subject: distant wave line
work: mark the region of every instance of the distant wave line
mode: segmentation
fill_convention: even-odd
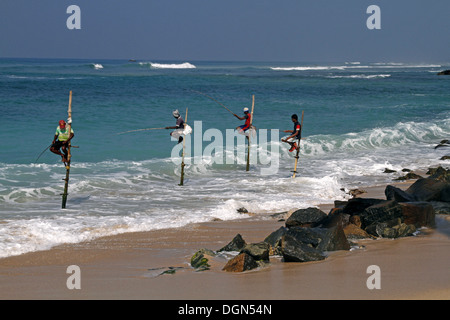
[[[151,68],[160,69],[194,69],[197,67],[196,66],[188,62],[186,62],[178,64],[165,64],[149,62],[141,62],[138,64],[143,65],[150,65]]]
[[[384,64],[378,63],[371,65],[352,65],[348,64],[340,66],[303,66],[281,67],[271,67],[269,68],[275,71],[298,71],[321,70],[338,70],[359,69],[381,69],[388,68],[392,69],[394,68],[398,69],[403,68],[440,68],[442,65],[426,64],[415,65],[399,64]]]

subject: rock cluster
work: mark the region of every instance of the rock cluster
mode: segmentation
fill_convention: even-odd
[[[291,213],[285,221],[285,225],[269,234],[262,242],[247,244],[240,234],[236,235],[232,241],[216,252],[204,248],[193,255],[190,265],[199,270],[207,270],[209,266],[207,256],[212,257],[222,252],[238,252],[235,256],[227,262],[223,270],[231,272],[242,272],[256,268],[269,262],[271,256],[281,256],[283,262],[297,262],[318,261],[326,259],[328,252],[350,249],[351,241],[370,238],[396,238],[414,235],[418,228],[424,227],[435,228],[435,213],[450,214],[450,170],[440,167],[429,170],[431,175],[427,178],[420,178],[405,191],[391,185],[387,186],[385,190],[386,199],[362,198],[354,198],[347,201],[336,201],[333,209],[327,214],[316,208],[299,209]]]
[[[438,75],[450,75],[450,70],[445,70],[444,71],[440,71],[440,72],[436,74]]]

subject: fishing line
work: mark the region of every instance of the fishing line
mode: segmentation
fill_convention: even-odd
[[[233,112],[224,105],[215,99],[208,95],[199,91],[194,90],[190,90],[196,93],[200,94],[212,100],[217,103],[223,107],[232,114],[235,115],[235,113]]]
[[[141,131],[156,130],[167,129],[164,127],[162,128],[149,128],[141,129],[133,130],[117,133],[117,135],[122,134],[133,132]]]
[[[49,145],[49,146],[44,149],[35,161],[34,163],[36,164],[39,159],[44,153],[44,152],[52,146],[52,144]]]

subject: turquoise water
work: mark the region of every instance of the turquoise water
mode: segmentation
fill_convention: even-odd
[[[450,78],[436,75],[438,71],[450,68],[448,63],[413,64],[368,62],[344,62],[339,64],[222,62],[146,61],[24,60],[0,59],[0,257],[44,249],[63,242],[77,242],[108,234],[182,226],[190,222],[240,218],[235,209],[243,206],[253,212],[262,213],[315,205],[348,197],[342,190],[389,182],[394,176],[381,173],[386,167],[396,170],[404,168],[416,169],[449,164],[438,159],[449,151],[432,148],[441,140],[450,137]],[[258,130],[267,129],[267,142],[262,140],[263,132],[253,139],[252,152],[256,152],[249,172],[245,172],[245,158],[239,158],[238,145],[222,154],[218,146],[213,153],[225,163],[215,163],[211,157],[212,143],[206,136],[206,132],[221,133],[224,140],[216,142],[225,148],[226,133],[243,124],[218,103],[196,91],[206,94],[241,116],[243,107],[250,107],[255,95],[254,124]],[[61,210],[61,195],[65,171],[59,157],[47,151],[37,158],[50,144],[59,120],[67,118],[69,91],[73,91],[72,106],[73,128],[75,132],[72,166],[67,209]],[[183,117],[188,107],[188,122],[194,130],[187,148],[185,187],[178,186],[180,170],[179,146],[169,138],[169,130],[140,131],[123,134],[116,133],[144,128],[157,128],[176,125],[171,111],[179,109]],[[297,179],[291,179],[294,157],[278,139],[287,135],[281,130],[292,130],[291,114],[304,111],[303,136],[299,172]],[[260,170],[271,165],[270,175]],[[279,134],[277,139],[271,139],[270,133]],[[202,140],[200,148],[195,135]]]

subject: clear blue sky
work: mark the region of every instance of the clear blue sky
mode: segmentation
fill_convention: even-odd
[[[274,61],[309,61],[313,62],[356,61],[443,62],[450,62],[450,0],[226,0],[12,0],[0,0],[0,57],[119,59],[143,59],[188,61],[209,60]],[[67,7],[74,4],[81,8],[81,30],[70,30],[66,28]],[[366,27],[367,7],[374,4],[381,8],[381,30],[370,30]]]

